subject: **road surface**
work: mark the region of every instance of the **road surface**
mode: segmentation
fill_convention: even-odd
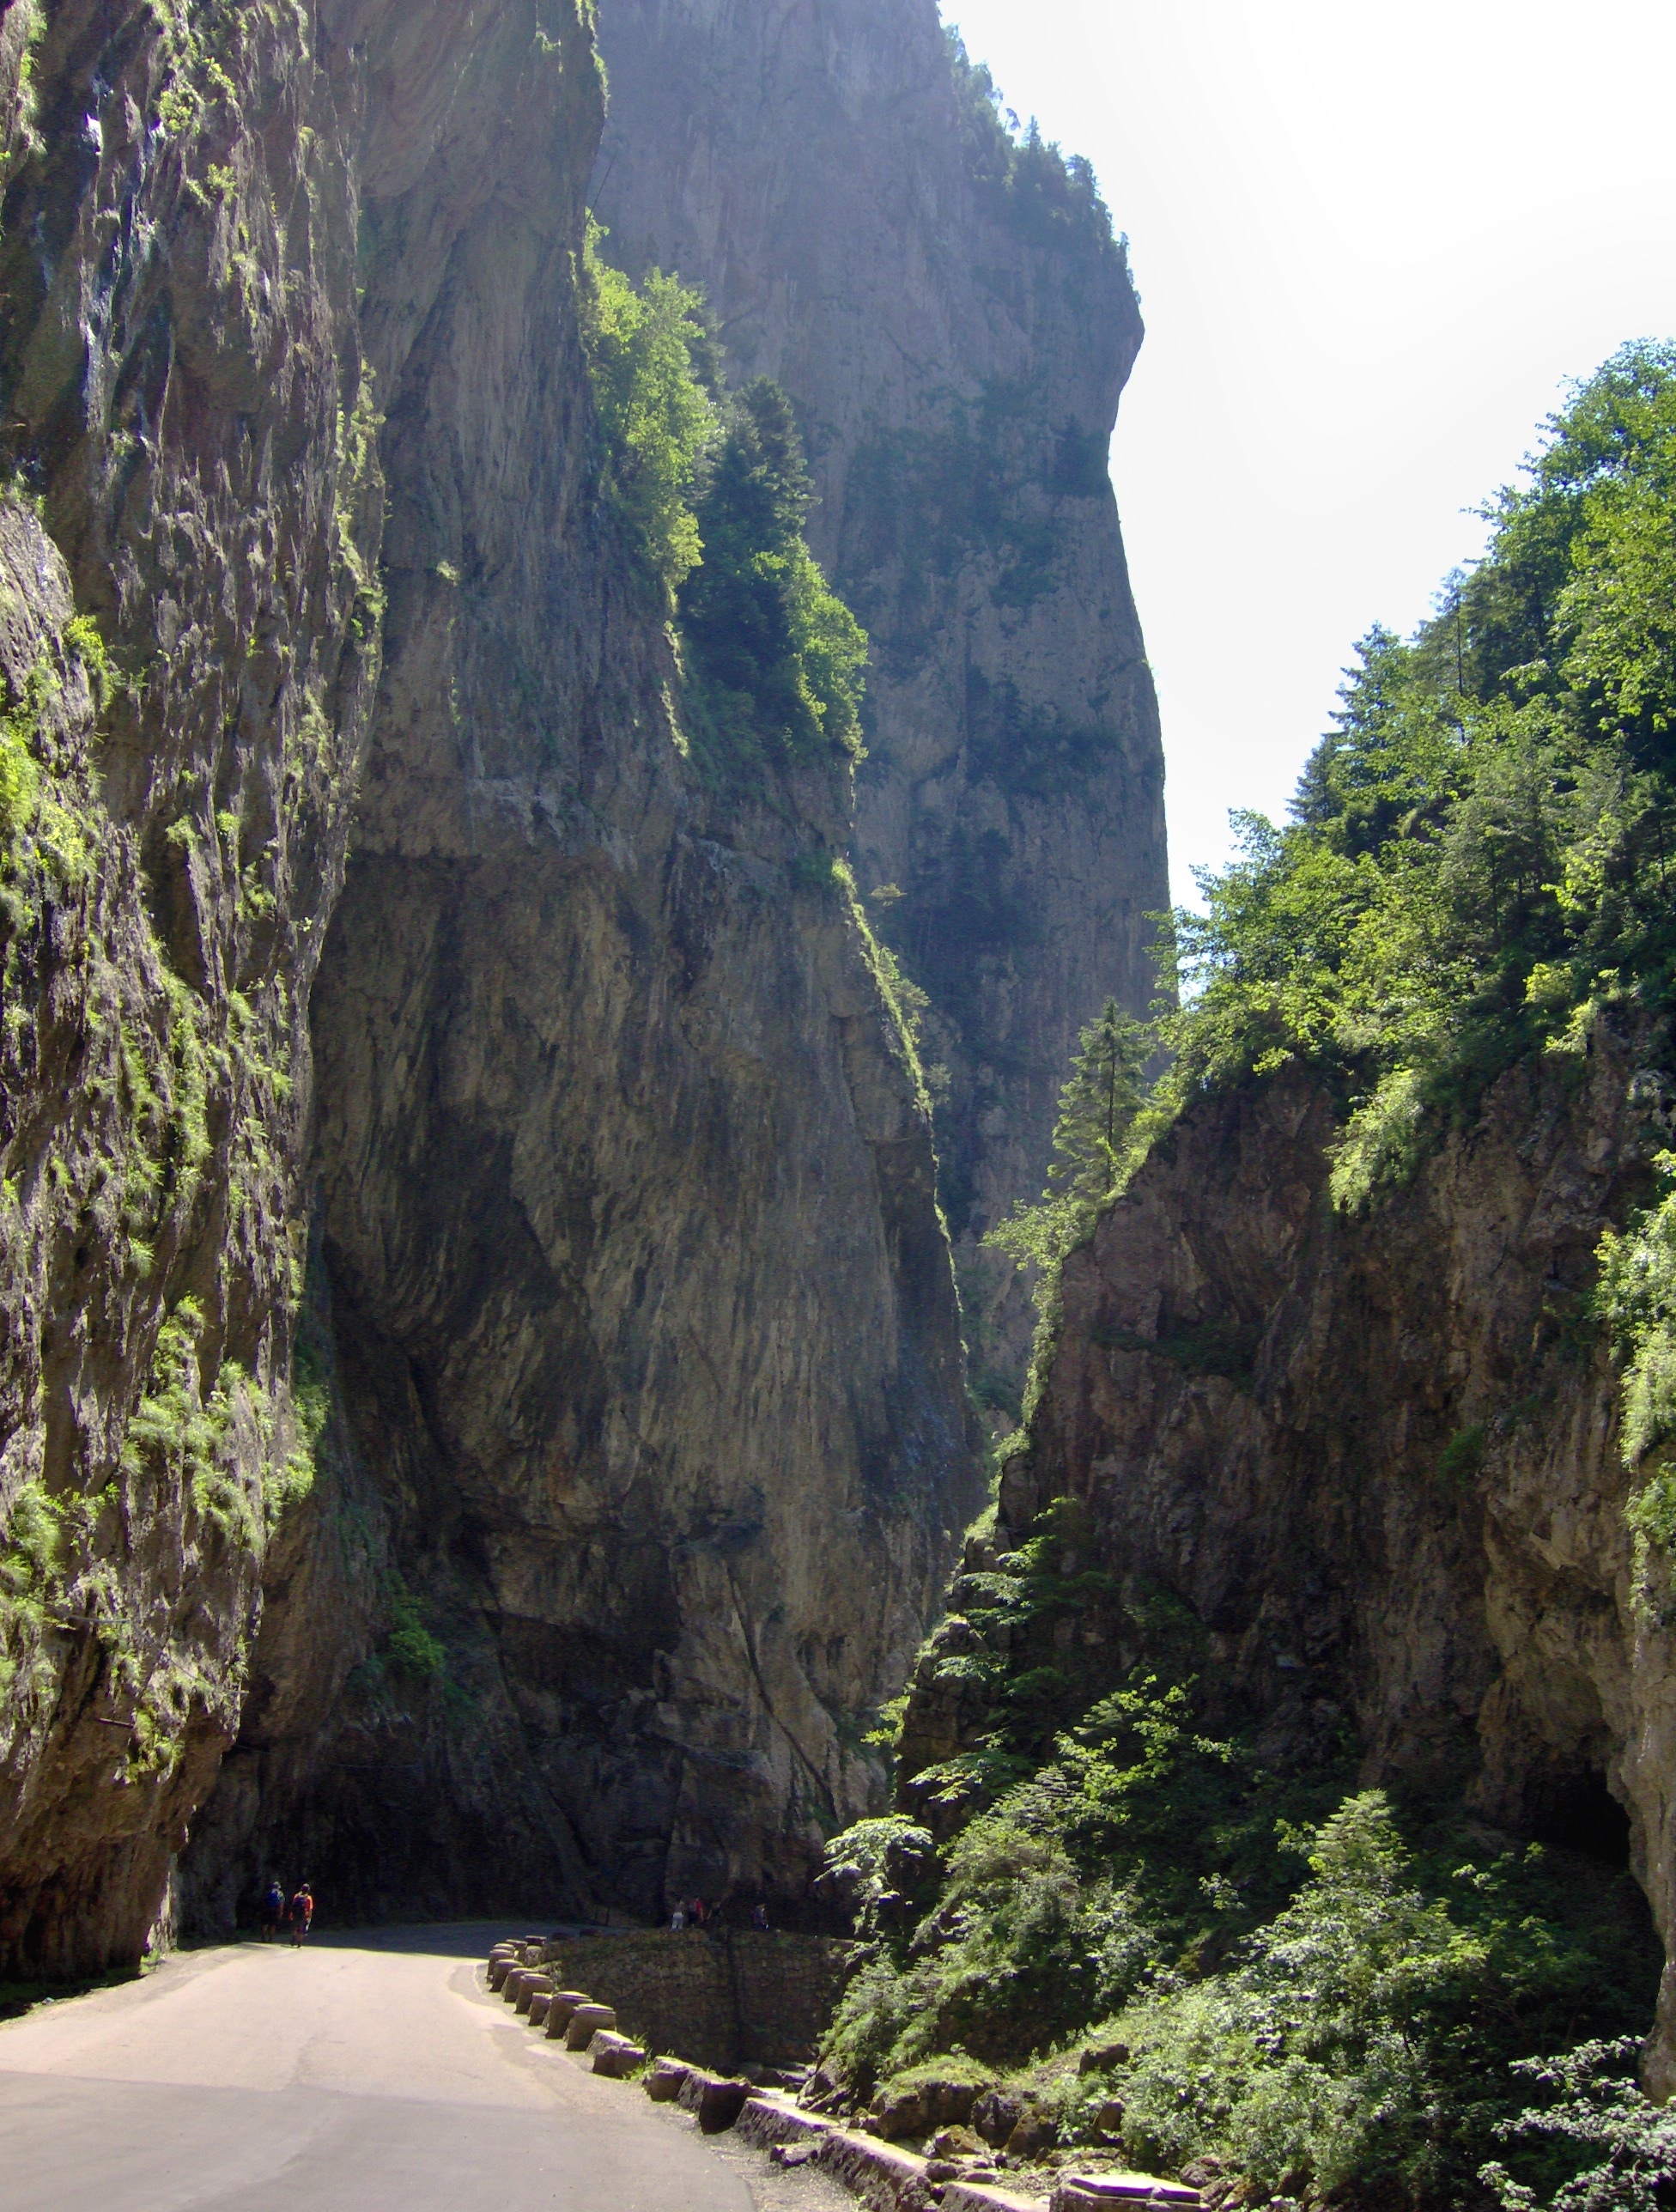
[[[744,2175],[691,2135],[666,2126],[635,2087],[596,2079],[482,1989],[475,1964],[499,1931],[449,1929],[324,1939],[301,1950],[252,1944],[180,1954],[138,1983],[53,2004],[0,2028],[0,2212],[754,2212]]]

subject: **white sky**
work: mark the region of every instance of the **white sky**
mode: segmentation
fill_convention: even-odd
[[[1630,337],[1676,336],[1676,0],[941,0],[975,58],[988,63],[1009,106],[1094,164],[1118,229],[1126,231],[1149,332],[1117,426],[1113,463],[1131,566],[1163,707],[1175,895],[1191,896],[1190,866],[1224,859],[1230,805],[1279,813],[1327,715],[1352,642],[1377,618],[1405,632],[1425,614],[1444,572],[1481,550],[1484,526],[1467,512],[1515,471],[1564,386]]]

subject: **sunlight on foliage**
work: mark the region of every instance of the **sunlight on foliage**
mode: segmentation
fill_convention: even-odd
[[[1676,965],[1676,919],[1667,884],[1676,774],[1676,347],[1638,343],[1613,356],[1552,420],[1523,486],[1504,489],[1491,504],[1491,546],[1479,568],[1448,580],[1432,618],[1407,642],[1376,628],[1358,646],[1333,726],[1305,766],[1287,825],[1236,815],[1241,854],[1228,869],[1200,878],[1205,911],[1175,914],[1171,942],[1185,1003],[1164,1034],[1177,1059],[1164,1089],[1172,1112],[1199,1093],[1298,1063],[1358,1101],[1335,1158],[1334,1200],[1354,1211],[1400,1185],[1452,1114],[1468,1109],[1487,1080],[1532,1048],[1579,1053],[1600,1009],[1623,1001],[1655,1012],[1669,1002]]]
[[[701,558],[701,546],[692,505],[701,464],[719,432],[716,404],[693,372],[694,353],[707,343],[699,295],[656,269],[637,288],[598,255],[603,229],[591,222],[585,251],[581,288],[583,333],[593,398],[603,438],[602,490],[622,520],[646,568],[669,591],[676,590]]]

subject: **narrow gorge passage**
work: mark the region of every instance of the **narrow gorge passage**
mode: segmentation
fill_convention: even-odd
[[[492,1938],[487,1930],[458,1925],[320,1941],[319,1948],[228,1946],[179,1956],[145,1980],[43,2010],[0,2029],[0,2212],[38,2212],[46,2205],[101,2203],[131,2212],[173,2212],[212,2205],[220,2212],[265,2212],[304,2205],[312,2212],[455,2212],[463,2204],[492,2202],[503,2212],[589,2204],[639,2212],[753,2212],[747,2184],[697,2142],[662,2123],[643,2098],[589,2075],[526,2032],[482,1986],[474,1963]]]

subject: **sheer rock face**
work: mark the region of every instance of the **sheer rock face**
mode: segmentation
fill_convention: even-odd
[[[633,271],[654,262],[704,286],[738,375],[773,374],[792,392],[810,438],[818,490],[814,543],[872,635],[868,759],[860,778],[855,848],[863,888],[901,890],[873,913],[932,1003],[926,1055],[950,1073],[938,1126],[943,1199],[956,1240],[980,1381],[1021,1366],[1029,1315],[1008,1266],[976,1248],[982,1231],[1041,1187],[1057,1097],[1077,1031],[1110,993],[1143,1012],[1151,991],[1147,915],[1168,902],[1157,713],[1104,459],[1120,392],[1142,337],[1123,254],[1032,197],[987,181],[931,0],[604,0],[599,32],[612,93],[593,190],[612,257]]]
[[[318,949],[342,876],[353,774],[378,665],[362,586],[379,538],[377,459],[350,436],[361,380],[354,317],[353,84],[334,81],[267,11],[251,11],[238,36],[239,99],[222,98],[197,40],[143,5],[15,3],[0,10],[5,195],[0,248],[0,373],[8,490],[0,501],[0,652],[11,720],[39,789],[0,826],[4,1019],[0,1076],[0,1974],[88,1971],[138,1955],[186,1825],[234,1728],[264,1559],[294,1440],[288,1394],[293,1221],[308,1073],[307,997]]]
[[[215,1926],[279,1863],[349,1910],[660,1900],[664,1884],[799,1886],[822,1825],[864,1809],[877,1781],[853,1723],[896,1686],[974,1500],[951,1271],[934,1206],[929,1121],[848,908],[807,862],[847,830],[840,778],[786,779],[750,816],[714,814],[671,726],[671,647],[588,489],[589,425],[572,264],[601,113],[597,63],[574,8],[327,0],[313,10],[0,8],[9,121],[0,345],[9,453],[43,501],[0,504],[0,665],[27,714],[43,805],[6,847],[0,1506],[0,1971],[85,1970],[136,1958],[181,1844],[188,1917]],[[289,1377],[295,1298],[313,1242],[303,1329],[331,1413],[301,1503]],[[80,613],[94,617],[124,683],[106,703]]]
[[[1599,1024],[1585,1062],[1513,1070],[1494,1087],[1472,1129],[1448,1139],[1406,1186],[1359,1220],[1333,1213],[1325,1188],[1333,1112],[1322,1095],[1285,1077],[1202,1106],[1187,1117],[1065,1270],[1065,1322],[1032,1443],[1005,1474],[996,1547],[1004,1550],[1050,1498],[1079,1500],[1090,1534],[1083,1565],[1115,1571],[1128,1597],[1165,1590],[1185,1601],[1208,1635],[1201,1677],[1228,1719],[1260,1722],[1269,1756],[1305,1761],[1349,1719],[1363,1747],[1366,1784],[1402,1777],[1454,1793],[1491,1826],[1606,1853],[1626,1845],[1667,1948],[1676,1932],[1676,1702],[1668,1615],[1637,1591],[1618,1442],[1618,1376],[1581,1310],[1601,1231],[1646,1194],[1648,1156],[1668,1143],[1668,1109],[1636,1067],[1633,1041]],[[920,1667],[902,1764],[908,1777],[975,1740],[985,1717],[969,1690],[936,1685],[936,1647]],[[1669,1973],[1649,2076],[1662,2093],[1673,2085]],[[1108,1638],[1114,1680],[1131,1653],[1119,1620],[1089,1626]]]

